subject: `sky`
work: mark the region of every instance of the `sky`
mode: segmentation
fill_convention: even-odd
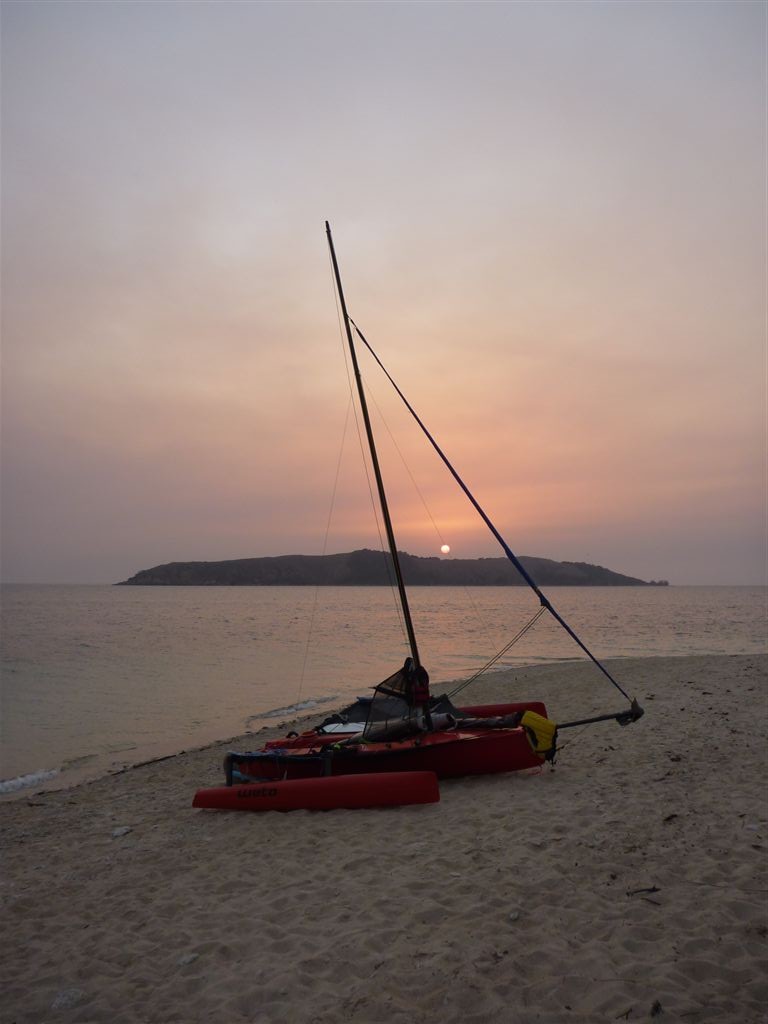
[[[681,584],[765,584],[766,578],[766,11],[764,2],[445,3],[5,2],[2,15],[2,579],[12,582],[114,582],[162,562],[353,550],[379,544],[354,416],[324,228],[331,223],[350,313],[516,554],[600,564],[629,575]],[[361,356],[399,547],[415,554],[484,557],[502,554],[368,361]]]

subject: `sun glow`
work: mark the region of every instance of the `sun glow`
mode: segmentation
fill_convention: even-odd
[[[442,554],[446,554],[450,553],[450,546],[447,544],[443,544],[440,549]]]

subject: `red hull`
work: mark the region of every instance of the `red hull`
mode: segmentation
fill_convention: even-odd
[[[198,790],[193,801],[193,807],[228,810],[271,811],[353,809],[439,802],[440,796],[436,775],[431,772],[421,771],[366,775],[352,775],[271,782]]]
[[[412,772],[433,772],[439,779],[515,771],[540,766],[545,759],[534,752],[523,729],[516,728],[475,732],[443,732],[429,733],[400,742],[363,744],[352,747],[341,747],[323,755],[324,742],[282,751],[272,744],[264,753],[268,756],[228,755],[229,766],[242,775],[269,780],[314,778],[324,775],[343,776],[373,773]]]

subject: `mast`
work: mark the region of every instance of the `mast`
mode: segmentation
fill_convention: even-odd
[[[362,413],[369,447],[388,544],[394,567],[400,601],[402,609],[412,658],[416,669],[421,666],[416,639],[411,616],[392,524],[378,458],[366,399],[344,295],[329,223],[326,220],[326,232],[343,319]]]

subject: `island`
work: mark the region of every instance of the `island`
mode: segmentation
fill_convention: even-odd
[[[327,555],[288,555],[239,559],[211,562],[197,561],[169,563],[142,570],[116,585],[157,586],[372,586],[389,585],[394,579],[391,556],[380,551],[363,549],[351,552]],[[466,559],[415,556],[405,552],[399,552],[404,581],[409,586],[524,586],[525,581],[515,567],[504,557]],[[519,560],[539,586],[666,586],[668,581],[646,581],[618,573],[603,567],[582,562],[560,562],[540,557],[524,556]]]

